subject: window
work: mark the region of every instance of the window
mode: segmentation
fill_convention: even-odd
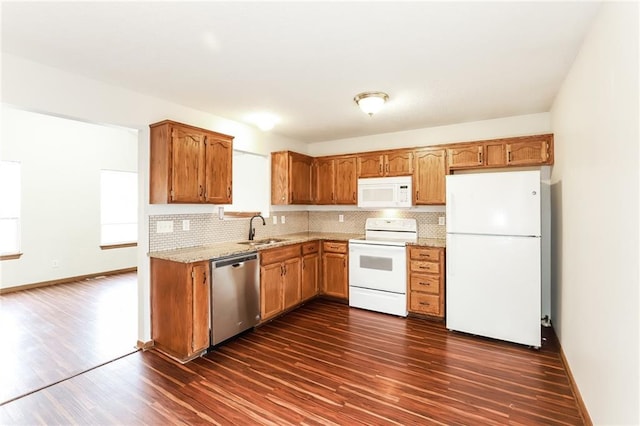
[[[107,170],[101,170],[101,246],[108,246],[137,243],[138,232],[137,221],[138,193],[137,173]]]
[[[21,199],[21,163],[12,161],[0,161],[0,199],[2,199],[2,203],[0,203],[0,256],[20,254],[20,221]]]

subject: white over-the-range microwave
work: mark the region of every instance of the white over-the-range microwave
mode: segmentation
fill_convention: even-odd
[[[411,176],[402,176],[400,177],[364,178],[358,179],[358,207],[365,208],[407,208],[412,206],[412,180]]]

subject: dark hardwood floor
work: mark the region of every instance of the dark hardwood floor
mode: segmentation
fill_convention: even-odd
[[[546,341],[539,351],[520,346],[446,331],[442,324],[414,318],[406,319],[355,309],[333,302],[318,300],[236,339],[185,365],[178,364],[153,351],[137,352],[56,385],[0,406],[0,424],[262,424],[271,425],[304,424],[310,425],[353,424],[534,425],[581,425],[582,421],[559,356],[557,342],[550,329],[545,329]]]
[[[59,381],[134,351],[137,339],[137,274],[133,272],[50,286],[0,295],[0,403]]]

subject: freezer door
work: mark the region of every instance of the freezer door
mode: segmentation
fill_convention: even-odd
[[[465,233],[499,235],[513,235],[540,236],[540,172],[536,170],[492,173],[481,173],[454,175],[446,175],[446,219],[448,233]]]
[[[446,300],[446,327],[450,329],[527,345],[537,347],[541,346],[541,287],[540,238],[466,235],[449,235],[447,237],[446,280],[447,291]]]

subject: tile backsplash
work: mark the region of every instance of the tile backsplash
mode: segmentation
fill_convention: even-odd
[[[294,233],[307,232],[363,233],[366,219],[370,217],[393,217],[416,218],[418,225],[418,235],[422,238],[446,238],[446,230],[444,225],[438,225],[438,218],[445,214],[436,212],[386,211],[280,211],[271,213],[264,227],[259,219],[254,219],[253,223],[256,230],[256,239]],[[176,214],[174,215],[152,215],[149,219],[149,251],[158,251],[212,244],[220,242],[247,240],[249,228],[249,218],[235,218],[220,220],[216,214]],[[158,233],[157,228],[160,221],[173,222],[173,232]],[[189,220],[189,230],[182,229],[184,220]],[[273,216],[277,216],[277,224],[273,224]],[[341,214],[344,222],[338,221]],[[285,223],[281,220],[284,215]]]

